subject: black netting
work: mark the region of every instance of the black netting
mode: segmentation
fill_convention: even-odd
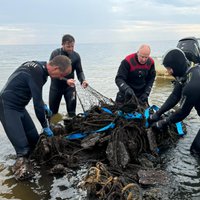
[[[77,84],[76,87],[77,96],[82,108],[84,112],[90,110],[92,107],[97,106],[102,106],[106,104],[107,105],[113,105],[115,104],[113,100],[103,95],[96,90],[90,86],[84,89],[80,84]]]

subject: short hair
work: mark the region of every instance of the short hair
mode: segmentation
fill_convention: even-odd
[[[53,58],[53,59],[49,61],[49,65],[54,66],[58,66],[61,72],[65,72],[68,67],[71,67],[71,60],[66,56],[62,55],[58,55]]]
[[[73,36],[69,34],[67,34],[63,36],[62,39],[62,45],[63,45],[67,42],[71,43],[76,41],[75,40]]]

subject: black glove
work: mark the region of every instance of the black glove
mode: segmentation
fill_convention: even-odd
[[[148,102],[148,95],[145,93],[139,97],[139,100],[143,103]]]
[[[160,114],[159,116],[158,112],[155,112],[155,113],[149,116],[148,122],[151,124],[154,122],[157,122],[160,118]]]
[[[165,118],[163,119],[153,123],[151,126],[152,128],[161,129],[168,125],[169,121],[169,119]]]
[[[135,95],[133,90],[129,87],[128,87],[125,92],[125,101],[126,101],[130,100],[133,96],[134,95]]]

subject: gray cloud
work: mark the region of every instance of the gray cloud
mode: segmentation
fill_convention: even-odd
[[[75,0],[71,1],[61,0],[21,0],[19,1],[15,0],[9,1],[1,1],[0,14],[0,44],[27,43],[33,44],[48,43],[59,43],[63,34],[68,33],[73,34],[78,42],[119,42],[137,40],[151,40],[178,39],[189,35],[200,36],[200,11],[199,13],[200,6],[197,0],[188,1],[184,0],[167,1],[161,0],[152,0],[148,1],[136,0]]]

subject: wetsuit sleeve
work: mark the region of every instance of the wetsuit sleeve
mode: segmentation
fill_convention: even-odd
[[[45,117],[45,113],[43,108],[44,104],[42,97],[43,78],[43,74],[40,67],[35,67],[34,69],[30,70],[30,78],[28,82],[31,92],[32,96],[35,113],[40,123],[43,128],[47,127],[47,121]]]
[[[85,77],[82,66],[81,61],[81,59],[79,55],[77,54],[78,59],[76,61],[75,66],[77,77],[80,83],[82,84],[82,83],[85,79]]]
[[[177,80],[174,84],[174,88],[172,92],[165,102],[157,112],[158,115],[160,116],[164,113],[172,108],[180,101],[181,97],[182,90],[182,86]]]
[[[154,82],[155,81],[156,73],[154,62],[153,63],[149,71],[148,75],[146,79],[146,83],[145,90],[144,90],[147,95],[149,96],[150,93]]]
[[[126,82],[127,82],[127,79],[129,71],[130,66],[126,60],[123,60],[120,65],[116,76],[115,78],[115,82],[119,89],[119,91],[123,92],[124,93],[126,89],[130,87]]]
[[[196,86],[192,87],[194,86],[191,84],[189,84],[184,87],[182,96],[180,108],[169,117],[169,120],[173,123],[175,123],[181,121],[187,117],[196,103],[199,99],[199,95],[195,95],[195,90]]]

